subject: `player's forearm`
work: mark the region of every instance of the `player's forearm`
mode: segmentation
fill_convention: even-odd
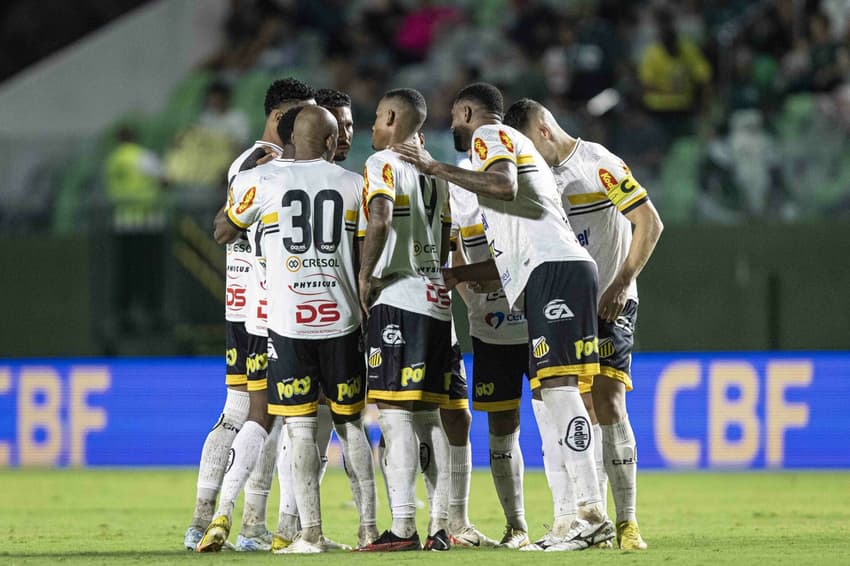
[[[489,171],[472,171],[441,162],[435,162],[429,173],[477,194],[501,200],[514,200],[517,188],[515,181],[501,172]]]
[[[449,255],[451,251],[451,224],[442,224],[441,244],[440,255],[439,257],[441,266],[445,266],[448,261]]]
[[[241,232],[229,222],[224,207],[217,214],[214,220],[214,239],[219,244],[228,244],[239,238]]]
[[[640,220],[636,222],[629,251],[617,277],[625,284],[629,284],[636,279],[650,258],[660,237],[663,230],[663,224],[654,208],[647,210]],[[647,203],[640,208],[644,208],[651,205]]]
[[[360,261],[359,280],[364,281],[370,279],[385,247],[390,225],[389,221],[382,219],[374,219],[369,223],[363,243]]]
[[[452,268],[452,273],[459,282],[473,282],[496,281],[500,281],[499,273],[494,260],[492,259],[482,262],[461,265]]]

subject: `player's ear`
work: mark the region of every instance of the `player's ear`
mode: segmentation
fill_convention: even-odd
[[[545,139],[551,139],[552,134],[551,130],[545,122],[541,121],[538,127],[541,136]]]
[[[388,110],[387,114],[387,118],[386,125],[391,127],[394,123],[396,119],[396,115],[394,110]]]
[[[465,105],[463,109],[465,122],[468,123],[471,121],[473,112],[472,107],[468,105]]]

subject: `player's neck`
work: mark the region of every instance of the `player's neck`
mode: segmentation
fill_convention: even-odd
[[[574,150],[578,140],[568,135],[566,135],[556,141],[556,148],[558,160],[558,163],[561,163],[571,155]]]

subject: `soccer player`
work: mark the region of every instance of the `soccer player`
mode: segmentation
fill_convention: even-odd
[[[447,516],[448,464],[448,445],[440,424],[439,405],[448,401],[451,382],[450,360],[451,336],[451,299],[440,272],[449,252],[448,188],[445,182],[426,175],[402,160],[392,151],[383,148],[404,142],[421,143],[417,134],[428,113],[423,95],[413,89],[398,89],[387,92],[378,104],[373,131],[373,147],[378,151],[367,160],[364,208],[368,213],[359,277],[361,306],[368,315],[367,357],[368,399],[378,404],[380,427],[386,444],[384,461],[393,525],[363,551],[419,550],[420,542],[415,523],[415,477],[420,455],[413,437],[432,447],[423,468],[434,466],[437,471],[426,550],[448,550]]]
[[[549,110],[533,100],[523,99],[513,104],[506,114],[505,122],[524,133],[534,144],[553,171],[570,221],[580,241],[597,263],[599,274],[598,312],[600,371],[591,382],[582,382],[579,388],[599,422],[594,424],[595,449],[610,480],[616,511],[617,542],[621,549],[640,550],[648,548],[640,534],[636,518],[636,444],[626,408],[626,392],[632,390],[630,368],[638,303],[636,279],[650,257],[663,229],[663,224],[645,189],[637,182],[624,162],[601,145],[572,137],[561,128]],[[563,465],[558,459],[552,461],[555,469]],[[601,483],[601,492],[607,495],[607,485]]]
[[[354,128],[351,107],[352,102],[349,95],[340,91],[328,88],[317,91],[316,98],[317,104],[327,109],[333,114],[337,121],[339,133],[339,138],[336,152],[334,156],[334,162],[339,163],[345,161],[352,144]]]
[[[227,246],[226,371],[227,398],[221,415],[205,440],[199,467],[196,503],[192,521],[184,536],[184,547],[194,551],[213,517],[217,498],[230,457],[232,445],[249,416],[249,394],[247,390],[248,375],[247,364],[252,351],[262,351],[261,344],[251,338],[244,326],[248,313],[247,293],[252,283],[252,270],[256,260],[248,237],[242,237]],[[266,92],[264,108],[266,120],[262,137],[236,159],[229,169],[227,180],[229,187],[239,171],[250,169],[272,157],[282,155],[283,149],[277,127],[282,116],[292,107],[313,102],[314,92],[310,87],[295,79],[287,78],[273,82]],[[248,425],[250,444],[258,447],[256,453],[264,447],[264,442],[266,431],[262,425],[266,419],[263,406],[265,393],[261,391],[253,396],[256,402],[252,412],[252,425]],[[259,509],[263,493],[246,496],[246,504]],[[255,491],[262,492],[266,479],[261,478]],[[233,496],[234,501],[244,481]],[[265,534],[265,523],[263,519],[262,527]]]
[[[516,549],[529,543],[525,518],[523,495],[523,481],[524,467],[519,442],[519,410],[523,376],[528,372],[528,333],[524,314],[521,308],[511,308],[501,288],[488,293],[477,292],[465,284],[456,287],[466,305],[473,348],[473,407],[488,414],[491,474],[505,515],[507,527],[499,546]],[[489,260],[490,255],[476,195],[455,185],[450,185],[453,232],[457,234],[457,247],[452,256],[452,267]],[[468,158],[459,165],[466,170],[472,166]]]
[[[500,90],[486,83],[476,83],[461,89],[452,106],[452,129],[458,151],[471,151],[472,171],[436,161],[418,144],[406,143],[395,148],[400,155],[426,173],[441,178],[477,194],[492,260],[446,269],[446,281],[451,287],[462,281],[500,280],[510,306],[517,306],[523,293],[529,337],[531,389],[540,388],[543,401],[552,415],[554,434],[563,439],[561,449],[578,501],[577,519],[570,524],[557,524],[552,527],[560,541],[546,550],[581,550],[614,537],[614,525],[604,516],[592,452],[588,450],[592,442],[590,420],[578,390],[578,379],[599,373],[596,310],[596,266],[589,254],[580,245],[565,219],[553,174],[528,138],[502,123],[503,102]]]
[[[236,238],[239,231],[258,221],[262,223],[269,295],[269,413],[286,417],[286,428],[291,442],[295,493],[301,527],[300,536],[281,552],[288,554],[317,553],[329,550],[322,532],[319,485],[321,462],[317,442],[319,391],[323,391],[329,403],[349,468],[357,474],[361,497],[361,525],[375,525],[375,497],[371,447],[360,420],[365,401],[364,363],[359,347],[361,317],[354,265],[354,239],[361,207],[363,178],[329,162],[336,151],[337,122],[325,108],[304,107],[296,118],[292,139],[295,146],[295,161],[284,168],[272,163],[238,177],[234,186],[234,203],[226,214],[232,224],[223,237]]]

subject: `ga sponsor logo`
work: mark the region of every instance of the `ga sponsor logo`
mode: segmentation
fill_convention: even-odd
[[[601,340],[598,345],[600,358],[607,358],[613,356],[615,353],[615,347],[611,338],[609,337]]]
[[[296,305],[296,323],[311,327],[319,327],[328,326],[340,320],[341,316],[337,303],[323,299],[317,299]]]
[[[574,318],[574,314],[562,299],[554,299],[547,303],[543,309],[543,313],[546,319],[550,321],[559,321]]]
[[[505,313],[501,312],[490,312],[485,317],[485,323],[493,329],[497,329],[501,326],[505,319]]]
[[[601,182],[606,189],[606,191],[610,191],[617,186],[618,182],[614,176],[607,169],[601,168],[598,171],[598,175]]]
[[[424,379],[426,367],[424,363],[413,366],[402,368],[401,375],[401,385],[404,387],[412,383],[419,383]]]
[[[550,350],[548,343],[545,337],[541,336],[542,337],[535,338],[532,342],[532,351],[534,358],[538,359],[542,358],[548,354]]]
[[[480,138],[475,137],[473,144],[473,149],[481,161],[486,160],[488,153],[488,149],[484,141]]]
[[[237,350],[236,348],[231,348],[226,350],[226,364],[231,367],[235,365],[238,357]]]
[[[480,383],[476,384],[475,389],[475,395],[478,397],[485,397],[493,395],[495,391],[495,385],[492,381],[488,383]]]
[[[396,346],[405,344],[399,325],[393,324],[389,324],[383,328],[381,335],[382,341],[385,345],[392,346]]]
[[[370,348],[368,359],[368,366],[373,369],[382,366],[382,353],[380,348],[374,348]]]
[[[277,393],[280,400],[286,399],[290,399],[297,395],[300,396],[308,394],[310,392],[312,379],[309,375],[303,378],[291,378],[283,382],[277,382]]]
[[[362,393],[362,380],[359,376],[346,381],[345,383],[337,383],[337,402],[343,402],[347,399],[355,399]]]
[[[253,203],[255,198],[256,191],[256,187],[251,187],[246,193],[243,197],[241,201],[235,210],[235,214],[241,214],[245,212]]]
[[[383,166],[382,173],[382,178],[385,185],[389,188],[394,188],[394,178],[393,171],[391,165],[387,163]]]
[[[514,153],[514,145],[511,139],[505,131],[499,130],[498,134],[501,142],[510,153]]]
[[[580,416],[572,419],[568,425],[566,434],[564,440],[571,449],[578,452],[586,451],[591,444],[591,428],[587,418]]]

